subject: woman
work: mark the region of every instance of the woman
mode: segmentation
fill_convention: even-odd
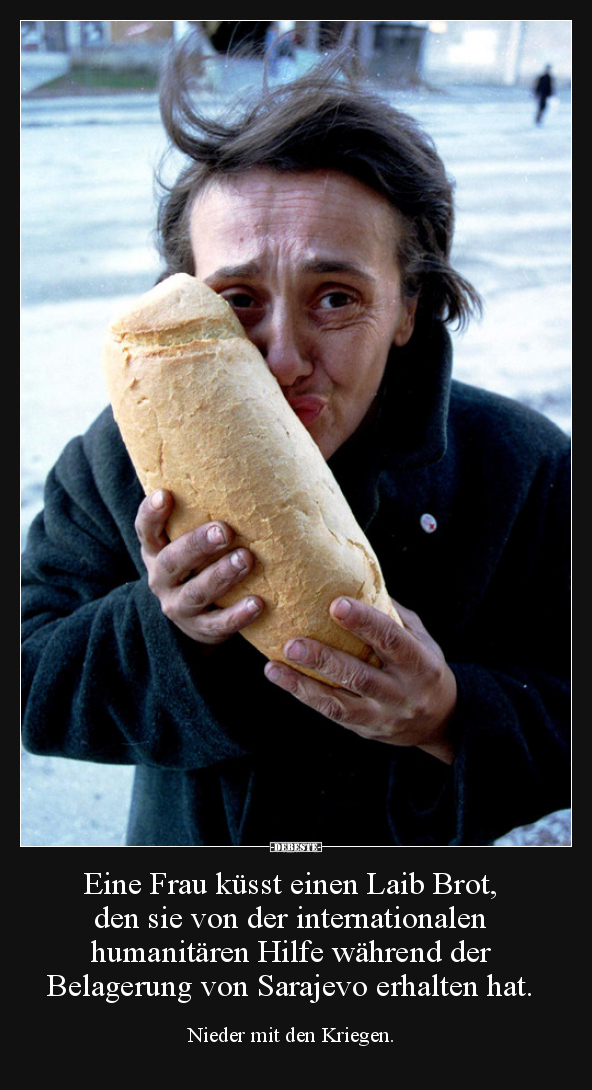
[[[162,84],[164,126],[186,163],[162,201],[158,224],[166,275],[182,270],[203,279],[227,299],[331,467],[377,553],[405,628],[352,600],[332,603],[333,618],[374,646],[383,668],[374,669],[304,638],[292,640],[285,653],[339,683],[339,691],[278,664],[268,664],[237,634],[265,606],[251,597],[224,611],[212,606],[223,590],[244,578],[255,560],[244,548],[226,555],[233,531],[215,522],[170,544],[164,530],[173,502],[166,492],[144,499],[108,409],[83,438],[70,445],[49,477],[45,511],[33,526],[24,560],[26,743],[36,752],[137,764],[128,840],[130,844],[260,844],[275,840],[320,840],[327,844],[479,844],[569,803],[568,439],[548,421],[521,406],[451,380],[452,351],[447,325],[466,321],[479,302],[476,292],[450,265],[454,214],[452,187],[432,143],[412,119],[334,77],[318,73],[270,93],[232,118],[204,118],[195,113],[178,54]]]

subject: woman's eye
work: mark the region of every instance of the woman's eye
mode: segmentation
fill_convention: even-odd
[[[256,306],[256,303],[252,296],[245,292],[245,293],[238,292],[233,294],[229,293],[225,295],[226,300],[236,309],[250,309]]]
[[[352,298],[350,294],[344,291],[333,291],[325,295],[320,299],[319,306],[323,309],[338,309],[347,306],[352,302]]]

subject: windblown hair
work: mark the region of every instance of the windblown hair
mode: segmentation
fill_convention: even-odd
[[[343,56],[333,57],[292,83],[264,89],[253,102],[244,102],[222,116],[205,116],[197,112],[192,91],[196,63],[186,46],[173,50],[161,78],[160,100],[161,116],[173,150],[180,151],[186,160],[173,184],[163,186],[158,218],[159,245],[167,276],[180,271],[195,273],[190,242],[190,214],[194,199],[209,183],[263,167],[280,172],[304,172],[322,169],[338,171],[357,179],[384,197],[395,210],[402,228],[397,255],[402,273],[404,294],[419,297],[416,321],[438,318],[463,325],[482,305],[477,291],[449,264],[454,225],[453,183],[449,180],[433,142],[412,117],[388,105],[381,96],[357,85],[351,76],[345,78]]]

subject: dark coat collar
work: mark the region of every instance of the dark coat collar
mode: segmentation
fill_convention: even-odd
[[[395,479],[393,473],[424,468],[441,460],[446,452],[448,415],[452,365],[452,349],[450,337],[443,323],[435,322],[425,330],[416,329],[408,345],[391,351],[382,383],[372,408],[354,435],[333,455],[328,464],[342,489],[361,527],[367,532],[380,507],[379,482],[385,473],[392,487]]]
[[[445,455],[447,440],[447,428],[452,370],[452,345],[449,333],[443,323],[438,321],[425,328],[416,330],[407,347],[392,350],[385,373],[385,399],[378,430],[382,454],[391,468],[416,468],[434,464]]]
[[[445,455],[452,369],[452,346],[449,334],[442,322],[436,321],[426,328],[416,329],[408,345],[391,351],[375,404],[358,430],[330,459],[329,464],[338,480],[350,476],[356,466],[365,474],[371,465],[377,469],[411,469],[430,465],[440,460]]]

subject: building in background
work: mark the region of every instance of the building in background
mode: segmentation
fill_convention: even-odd
[[[476,82],[500,84],[510,86],[523,83],[530,84],[547,63],[551,64],[557,80],[564,85],[571,84],[572,32],[572,20],[431,20],[424,56],[424,75],[432,82]]]
[[[531,82],[544,65],[550,62],[559,85],[571,83],[571,20],[414,20],[292,21],[298,48],[313,54],[328,51],[345,42],[355,50],[370,77],[392,83],[424,82],[434,84],[477,82],[510,86]],[[199,35],[205,52],[231,55],[245,50],[256,56],[263,54],[270,21],[176,21],[172,20],[34,21],[21,20],[21,49],[30,58],[35,54],[64,58],[70,63],[100,63],[105,66],[158,64],[169,41],[189,31]]]

